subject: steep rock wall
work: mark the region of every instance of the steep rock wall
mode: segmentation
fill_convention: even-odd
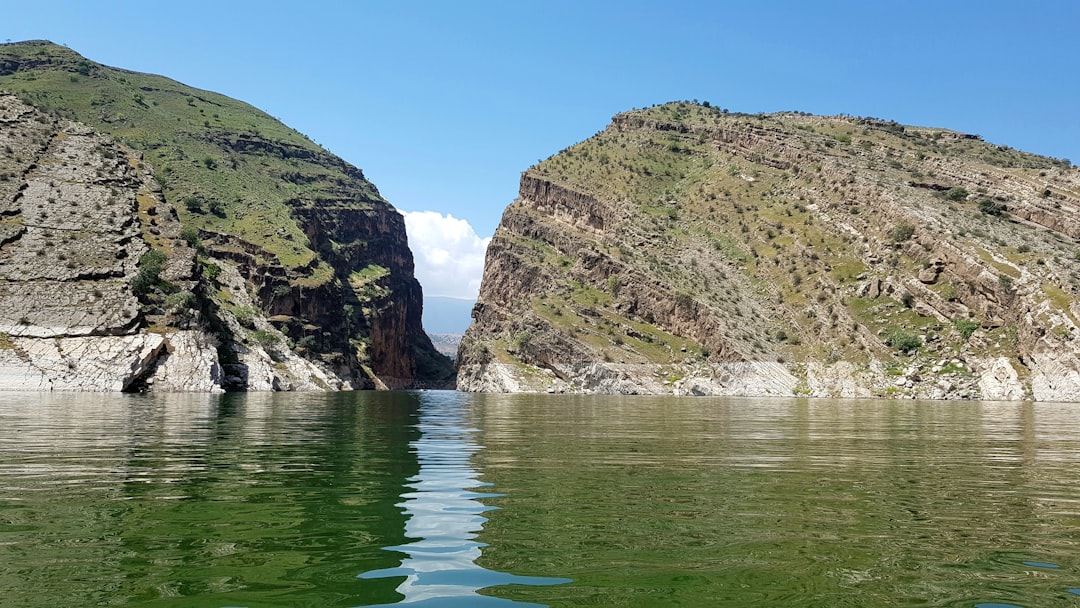
[[[1074,242],[1080,206],[1080,172],[1068,163],[987,144],[976,136],[871,119],[791,114],[740,116],[688,103],[676,103],[617,115],[608,129],[531,168],[523,175],[519,198],[507,208],[489,248],[480,296],[458,354],[460,390],[625,392],[697,394],[787,394],[821,396],[1080,400],[1077,310],[1080,268]]]
[[[413,275],[400,214],[389,208],[321,214],[334,223],[324,227],[327,241],[346,242],[364,255],[335,257],[341,278],[307,288],[290,283],[289,270],[269,260],[267,253],[248,242],[206,232],[198,245],[209,257],[198,261],[191,230],[186,233],[140,154],[79,123],[46,115],[10,95],[0,93],[0,350],[0,390],[144,391],[323,390],[375,387],[374,377],[385,387],[418,383],[418,358],[421,296]],[[361,305],[349,284],[349,270],[373,264],[386,264],[385,288],[375,290],[377,310],[357,311],[352,328],[342,310],[348,301]],[[349,336],[371,335],[375,363],[365,372]],[[320,337],[321,354],[315,351],[316,340],[302,341],[308,335]],[[160,256],[153,272],[150,252]]]
[[[62,250],[58,276],[27,277],[27,284],[43,285],[46,280],[112,276],[118,285],[140,280],[142,255],[148,251],[164,253],[169,260],[158,280],[142,286],[121,306],[122,293],[102,287],[89,288],[103,295],[102,310],[112,311],[119,328],[73,326],[96,319],[71,319],[51,328],[35,321],[35,314],[57,324],[58,312],[11,311],[21,328],[10,335],[114,331],[129,332],[157,328],[204,331],[217,339],[224,387],[237,390],[316,388],[443,387],[454,381],[450,360],[436,351],[420,325],[422,301],[401,217],[359,170],[263,112],[244,103],[158,76],[116,69],[91,62],[67,48],[41,41],[0,45],[0,88],[17,93],[24,111],[34,110],[44,123],[56,123],[58,117],[77,127],[40,127],[49,133],[26,136],[38,150],[1,159],[0,194],[0,243],[15,253],[0,261],[20,265],[20,258],[40,236],[38,229],[20,220],[19,196],[62,208],[44,210],[50,217],[69,218],[72,236],[101,228],[80,215],[66,215],[69,199],[83,200],[107,219],[116,217],[135,238],[109,227],[128,250],[110,265],[88,267]],[[38,154],[69,156],[48,138],[76,135],[78,129],[124,144],[122,149],[58,164],[65,170],[94,164],[94,183],[57,174],[45,182],[22,178]],[[103,179],[138,181],[110,186],[127,194],[116,200],[86,198]],[[105,256],[87,249],[101,239],[79,239],[85,257],[103,265]],[[130,167],[122,176],[111,165]],[[136,388],[152,388],[148,380]]]

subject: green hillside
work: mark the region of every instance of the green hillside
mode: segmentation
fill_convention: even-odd
[[[1069,161],[1029,154],[948,129],[916,127],[871,118],[815,116],[797,112],[745,115],[694,102],[676,102],[618,114],[606,129],[525,171],[518,199],[509,206],[491,243],[478,305],[479,320],[464,338],[459,379],[475,390],[499,390],[507,369],[516,370],[522,387],[588,390],[658,390],[649,379],[698,377],[714,391],[738,390],[727,378],[732,364],[781,364],[787,381],[805,393],[844,362],[843,384],[850,394],[934,395],[936,375],[966,360],[968,376],[947,382],[949,394],[974,394],[971,366],[1006,358],[1019,386],[1054,367],[1035,365],[1049,351],[1066,370],[1074,367],[1075,304],[1080,293],[1080,173]],[[597,381],[596,363],[628,376],[622,389],[608,377]]]
[[[326,196],[355,198],[358,208],[385,203],[373,185],[362,179],[363,175],[269,115],[245,103],[214,93],[196,89],[164,77],[112,68],[91,62],[65,47],[42,42],[0,45],[0,86],[42,110],[80,121],[111,135],[145,155],[170,201],[176,204],[185,224],[216,232],[234,234],[272,253],[286,268],[298,268],[312,264],[317,255],[291,215],[292,209]]]
[[[304,352],[366,385],[371,375],[393,379],[391,384],[444,384],[453,374],[448,360],[436,353],[420,326],[421,294],[415,280],[401,216],[364,177],[362,172],[262,111],[220,94],[199,90],[161,76],[140,73],[99,65],[64,47],[41,41],[0,45],[0,87],[47,114],[84,123],[129,147],[152,171],[167,201],[176,209],[189,240],[199,248],[205,265],[236,264],[262,316],[274,319],[275,326]],[[205,289],[217,308],[234,312],[238,305],[219,285]]]

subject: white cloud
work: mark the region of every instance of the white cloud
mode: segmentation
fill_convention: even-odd
[[[403,212],[407,231],[409,244],[414,256],[416,270],[415,275],[423,287],[425,296],[443,296],[475,300],[478,294],[483,270],[484,257],[490,237],[480,238],[466,220],[432,211]]]

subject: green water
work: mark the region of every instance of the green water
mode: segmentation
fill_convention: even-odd
[[[311,395],[143,396],[0,394],[0,607],[70,606],[370,606],[392,604],[447,607],[600,606],[1080,606],[1080,405],[1032,404],[473,395],[433,392]]]

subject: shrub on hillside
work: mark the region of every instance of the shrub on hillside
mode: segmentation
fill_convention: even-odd
[[[996,202],[988,199],[985,199],[979,203],[979,209],[981,213],[991,216],[1000,216],[1007,210],[1007,206],[1005,204]]]
[[[966,200],[969,195],[969,193],[965,188],[955,187],[948,190],[945,194],[946,198],[953,201],[960,202]]]
[[[887,336],[886,341],[887,345],[900,351],[906,354],[917,349],[922,346],[922,340],[916,335],[901,329],[896,329]]]
[[[899,243],[910,239],[913,235],[915,231],[915,227],[908,223],[904,222],[894,226],[889,232],[889,236],[893,242]]]
[[[165,254],[158,250],[151,250],[140,258],[138,273],[131,279],[130,286],[133,292],[137,295],[143,295],[148,293],[160,284],[160,274],[164,269],[167,258]]]
[[[954,328],[960,333],[961,337],[965,340],[969,339],[980,326],[979,322],[967,319],[957,319],[953,321]]]

